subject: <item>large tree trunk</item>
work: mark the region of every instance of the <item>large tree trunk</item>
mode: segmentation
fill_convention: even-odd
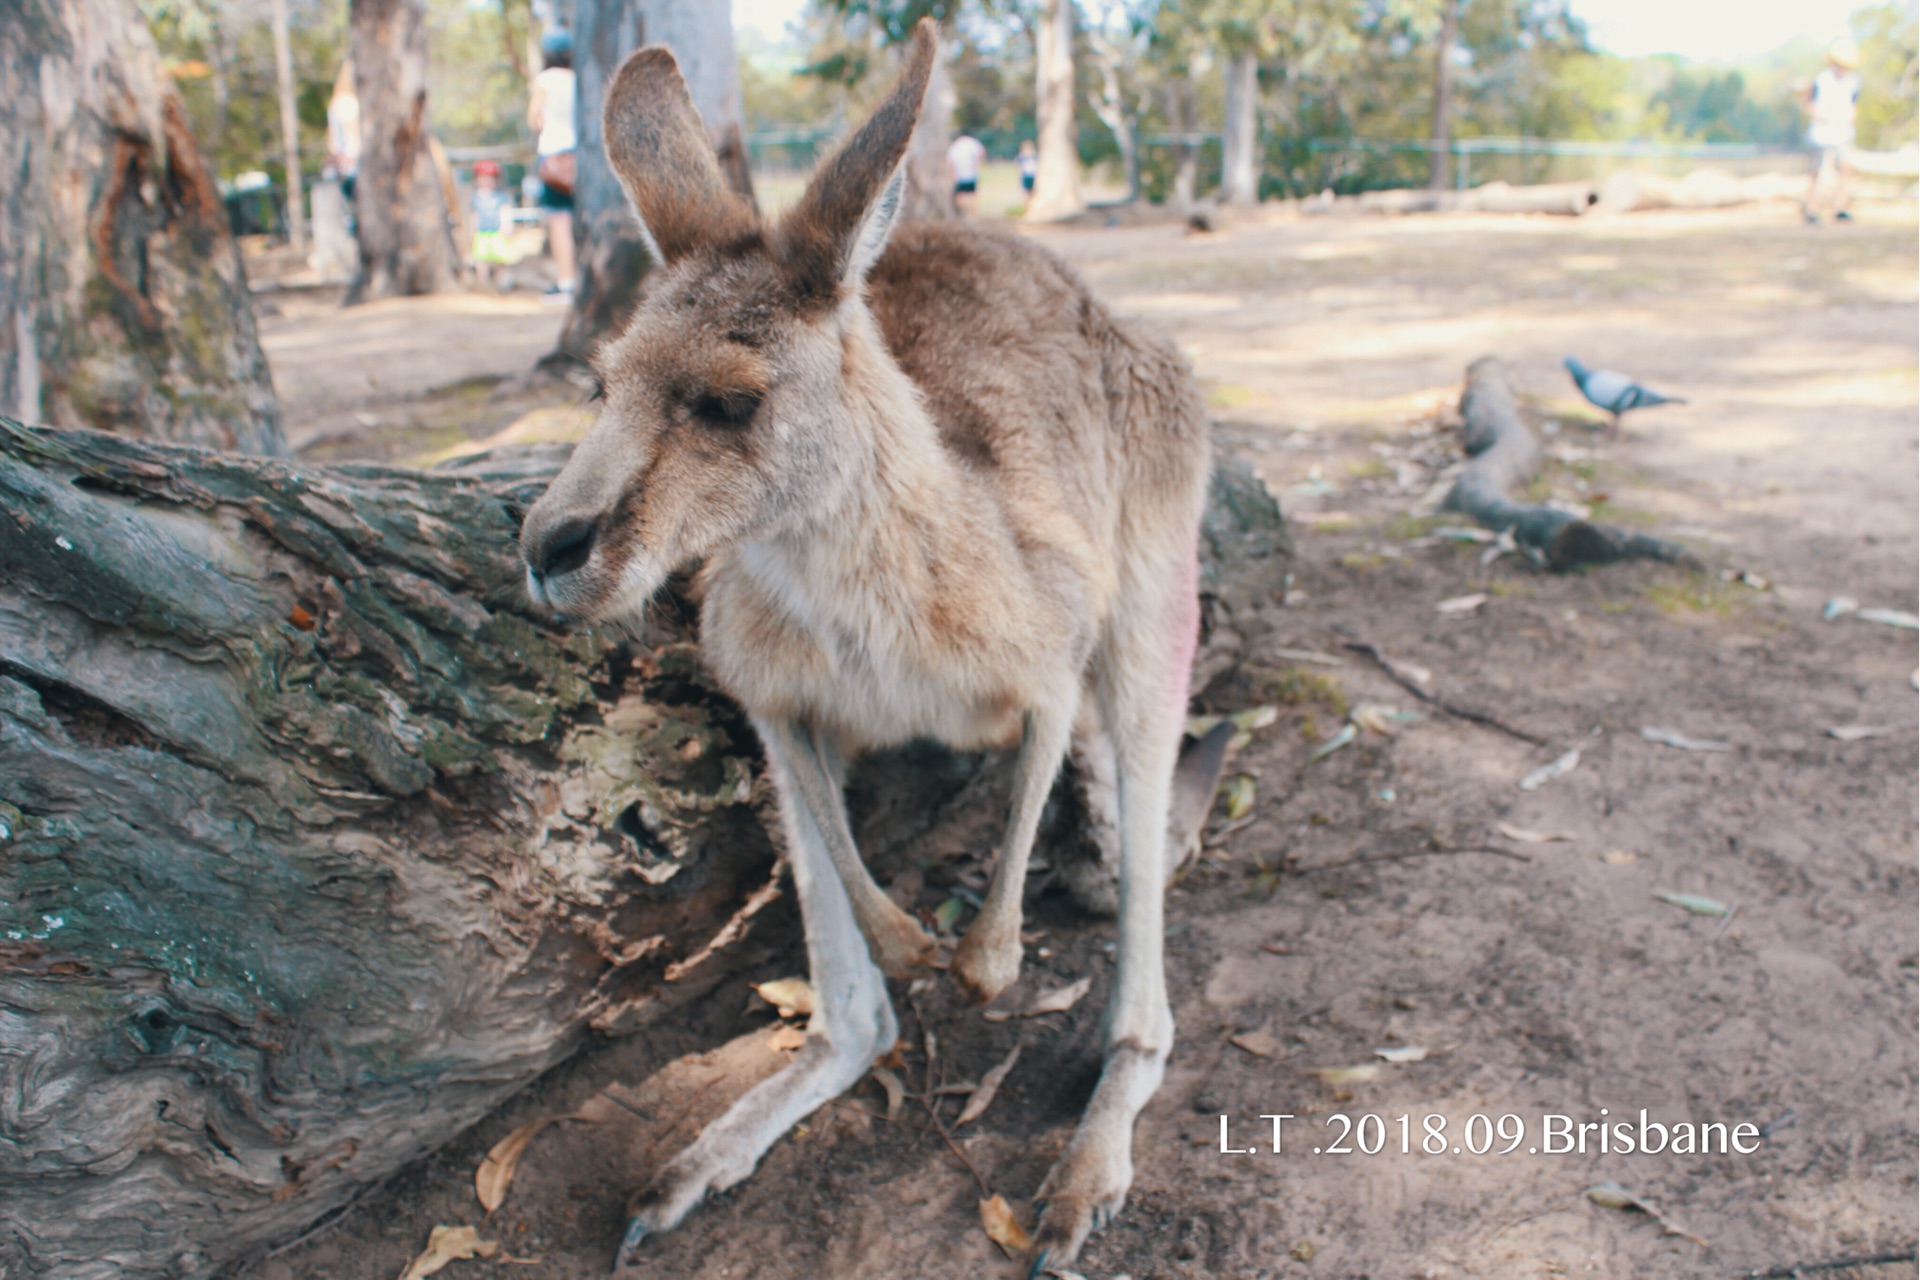
[[[902,219],[940,220],[959,217],[946,157],[952,137],[954,94],[948,65],[947,40],[943,30],[939,42],[939,51],[931,67],[923,108],[910,139],[906,159],[906,179],[900,215]]]
[[[305,253],[307,240],[303,182],[298,141],[298,122],[290,37],[285,0],[272,0],[271,15],[286,182],[286,207],[290,247],[297,253]]]
[[[1078,186],[1078,154],[1075,83],[1072,47],[1074,13],[1072,0],[1045,0],[1044,9],[1036,28],[1036,89],[1037,169],[1027,217],[1038,220],[1055,219],[1075,214],[1085,208]]]
[[[1435,56],[1435,82],[1432,116],[1429,187],[1433,190],[1444,190],[1449,184],[1450,126],[1454,64],[1453,55],[1457,26],[1459,0],[1442,0],[1442,19]]]
[[[1122,79],[1124,60],[1120,51],[1106,35],[1090,33],[1089,42],[1099,63],[1102,87],[1101,95],[1094,103],[1095,112],[1113,134],[1121,158],[1127,203],[1134,203],[1140,199],[1141,183],[1134,116],[1128,105]]]
[[[191,1280],[280,1238],[446,1141],[598,1030],[635,1031],[708,989],[789,914],[758,911],[782,891],[763,817],[767,790],[750,728],[698,666],[682,601],[643,646],[557,628],[527,607],[514,539],[519,515],[562,463],[564,445],[427,473],[368,467],[305,468],[85,434],[0,424],[0,646],[0,1272],[13,1280]],[[1291,550],[1277,506],[1243,463],[1219,470],[1202,540],[1203,627],[1196,687],[1272,631]],[[859,819],[868,852],[915,866],[937,821],[991,822],[1005,791],[968,785],[983,762],[917,752],[869,763],[854,780],[884,778],[891,803]],[[893,824],[895,843],[875,850],[873,824]]]
[[[1258,98],[1257,53],[1248,47],[1232,54],[1227,65],[1225,117],[1223,136],[1221,202],[1230,205],[1250,205],[1257,202],[1259,169],[1257,114]]]
[[[347,302],[443,291],[454,287],[456,258],[447,206],[429,146],[427,17],[425,0],[351,0],[349,20],[350,49],[361,113],[362,153],[355,193],[361,259],[360,272],[349,291]]]
[[[278,407],[257,338],[242,264],[219,195],[190,132],[180,101],[164,83],[153,40],[132,0],[10,0],[0,9],[0,208],[0,411],[27,419],[263,453],[282,453]]]
[[[679,0],[575,0],[573,25],[578,121],[574,225],[579,258],[577,289],[555,356],[567,361],[584,361],[605,338],[619,331],[631,314],[650,263],[638,236],[626,198],[607,161],[601,129],[601,112],[607,86],[625,58],[644,44],[665,44],[673,51],[732,187],[751,202],[753,193],[741,121],[741,100],[729,0],[692,4]]]
[[[1176,167],[1172,191],[1172,200],[1175,208],[1185,214],[1195,202],[1198,173],[1199,147],[1191,136],[1197,128],[1195,105],[1195,88],[1190,75],[1180,74],[1169,78],[1166,90],[1169,123],[1174,132],[1186,136],[1177,145]]]

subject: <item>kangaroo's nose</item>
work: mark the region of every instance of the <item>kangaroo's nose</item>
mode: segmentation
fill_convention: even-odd
[[[596,532],[595,521],[572,516],[537,532],[528,551],[528,563],[538,578],[550,580],[562,577],[582,567],[589,559]]]

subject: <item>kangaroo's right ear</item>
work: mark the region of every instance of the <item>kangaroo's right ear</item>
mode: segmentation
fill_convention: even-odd
[[[817,169],[799,201],[780,222],[781,244],[789,273],[803,294],[820,298],[838,297],[843,287],[857,287],[867,268],[880,256],[897,209],[902,185],[901,163],[919,116],[937,48],[936,25],[930,17],[917,24],[901,79],[871,117]]]
[[[648,46],[631,55],[618,71],[607,93],[603,115],[603,135],[607,156],[637,214],[649,252],[658,263],[669,264],[699,248],[738,237],[752,229],[755,215],[727,186],[714,151],[673,55],[665,46]]]

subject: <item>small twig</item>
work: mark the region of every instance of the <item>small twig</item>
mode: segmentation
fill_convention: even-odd
[[[1334,623],[1331,628],[1347,638],[1345,648],[1371,660],[1387,675],[1419,700],[1447,714],[1494,730],[1535,746],[1547,746],[1543,739],[1511,726],[1489,714],[1455,705],[1427,692],[1414,680],[1400,671],[1377,646],[1363,640],[1342,624]]]
[[[1292,868],[1295,874],[1302,874],[1364,864],[1405,860],[1422,857],[1480,853],[1490,854],[1522,862],[1532,862],[1533,858],[1529,855],[1489,846],[1434,849],[1420,849],[1369,854],[1327,863]]]
[[[1790,1280],[1810,1273],[1838,1271],[1856,1267],[1905,1263],[1920,1260],[1920,1249],[1909,1245],[1905,1249],[1869,1256],[1865,1255],[1844,1257],[1822,1262],[1798,1263],[1774,1267],[1766,1270],[1754,1269],[1741,1273],[1742,1280]]]
[[[935,1091],[935,1068],[937,1042],[931,1028],[926,1027],[922,1018],[924,1042],[928,1058],[924,1092],[912,1095],[926,1110],[932,1128],[974,1179],[983,1200],[991,1195],[987,1182],[970,1159],[958,1145],[939,1116]],[[917,1005],[914,1012],[919,1016]]]

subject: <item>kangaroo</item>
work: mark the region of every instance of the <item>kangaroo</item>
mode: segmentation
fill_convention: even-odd
[[[855,1084],[898,1038],[885,981],[933,958],[933,940],[881,892],[860,860],[843,803],[845,767],[862,752],[926,737],[963,750],[1017,747],[1011,817],[983,907],[949,965],[970,997],[991,1000],[1018,977],[1022,888],[1045,799],[1070,749],[1112,782],[1109,819],[1118,843],[1118,946],[1100,1079],[1076,1131],[1043,1184],[1032,1274],[1067,1264],[1121,1206],[1130,1186],[1133,1121],[1160,1085],[1174,1030],[1162,966],[1168,806],[1186,708],[1198,618],[1196,545],[1211,457],[1201,401],[1180,355],[1117,321],[1063,262],[1029,241],[946,223],[895,225],[905,155],[936,52],[933,27],[923,21],[892,94],[819,168],[794,208],[765,220],[728,189],[671,53],[655,46],[629,57],[607,92],[603,136],[658,269],[628,329],[596,356],[606,397],[599,420],[527,518],[520,538],[533,599],[570,619],[637,619],[673,570],[701,565],[700,649],[715,678],[750,714],[776,788],[816,1000],[804,1048],[661,1168],[632,1203],[616,1269],[713,1191],[738,1183],[793,1124]]]

